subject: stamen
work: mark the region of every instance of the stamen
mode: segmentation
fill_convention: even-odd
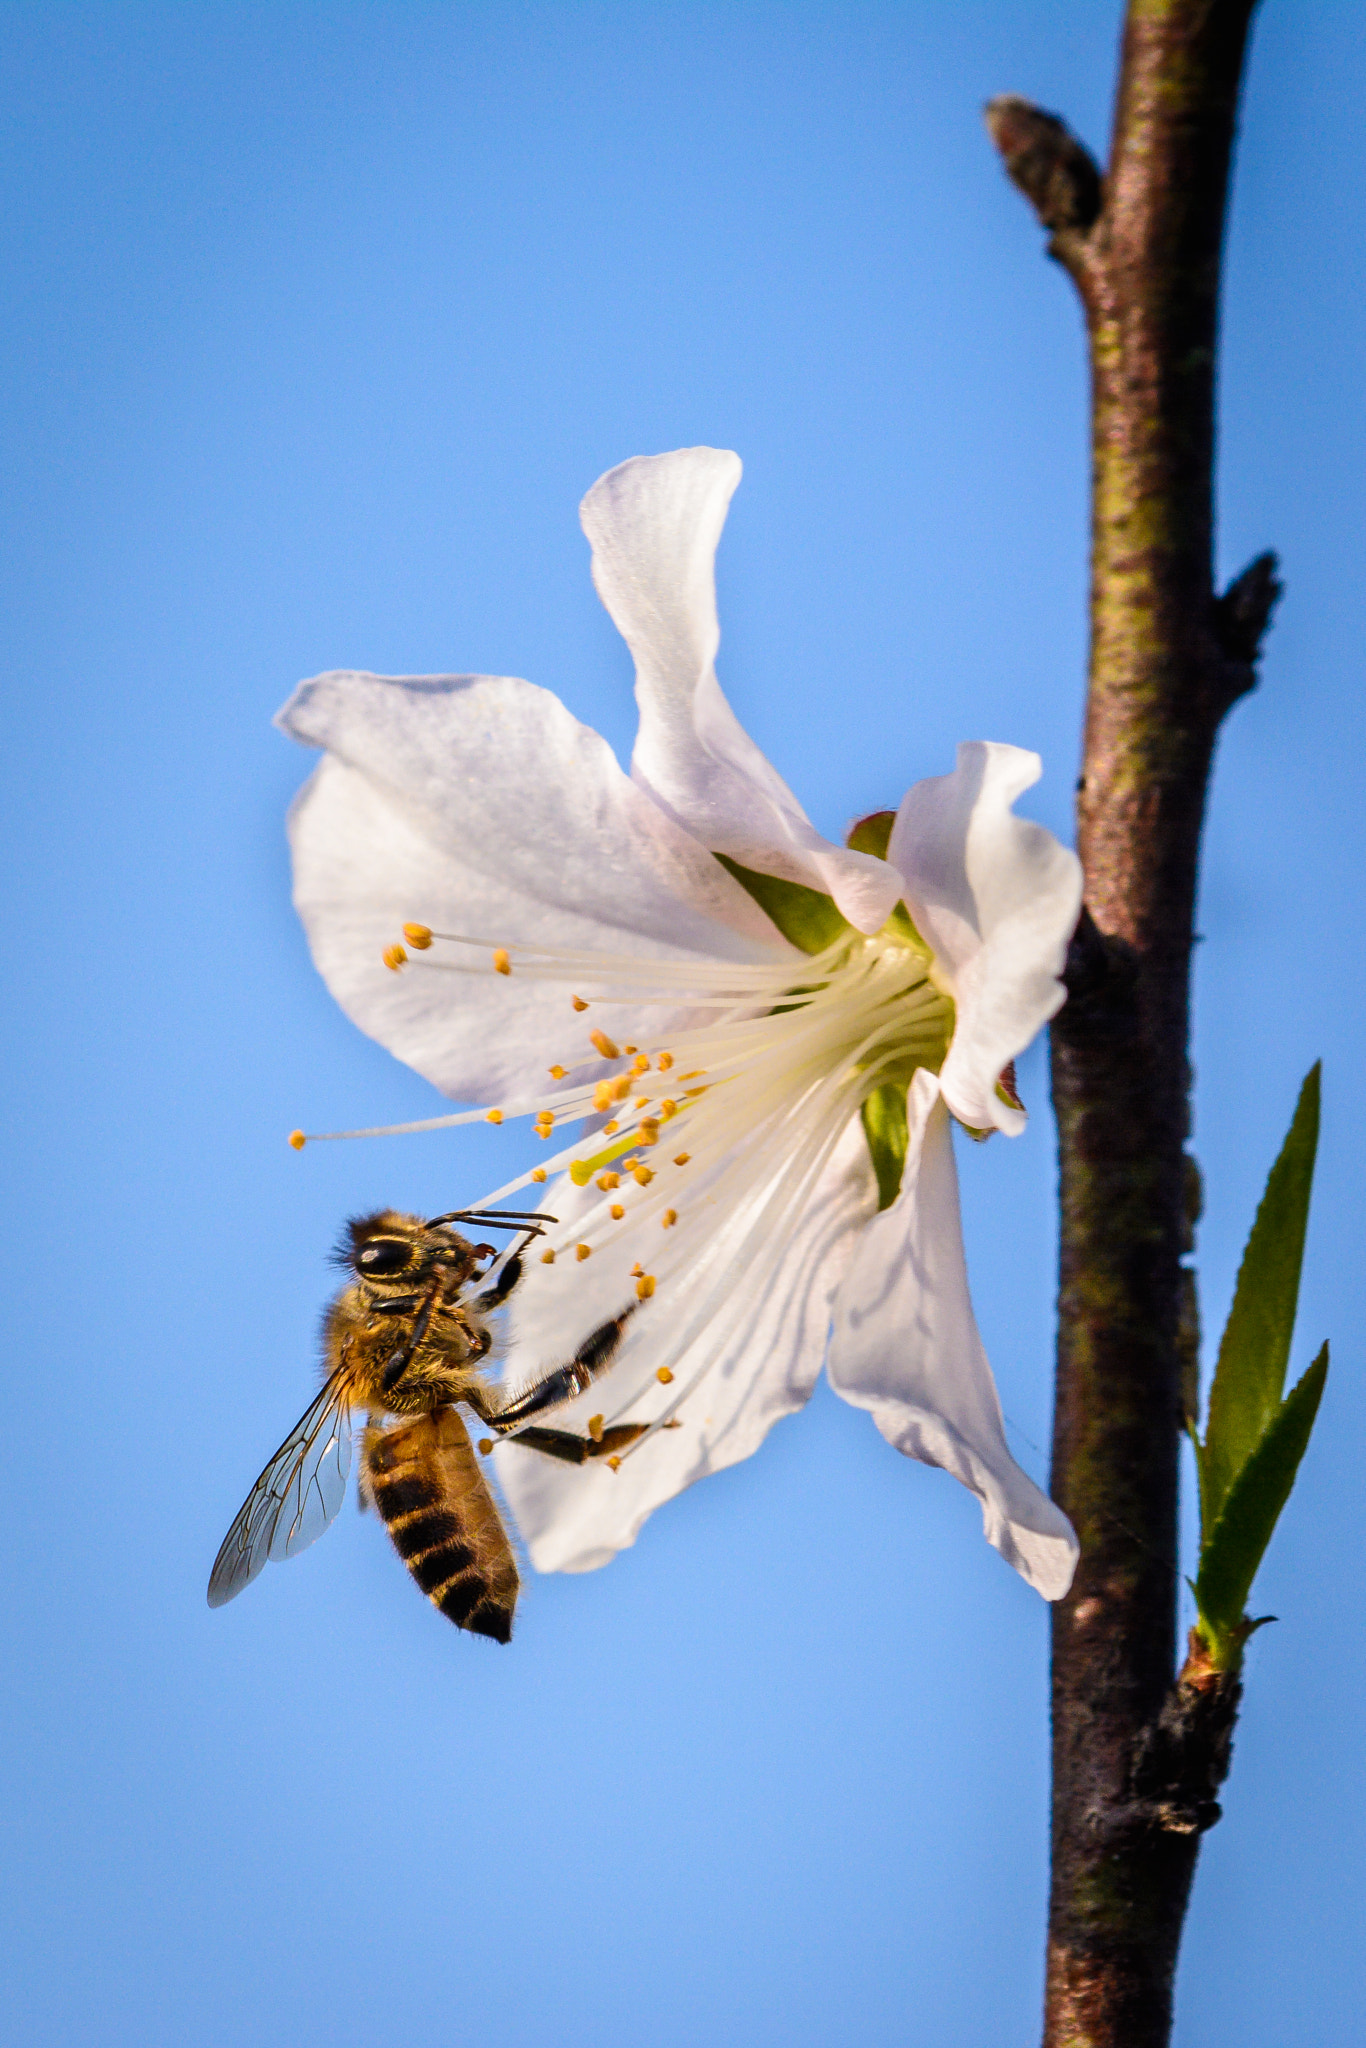
[[[577,1012],[581,1012],[586,1011],[589,1007],[588,1003],[576,995],[572,996],[572,1007]]]
[[[642,1273],[637,1279],[636,1290],[637,1298],[642,1301],[651,1298],[655,1292],[656,1282],[655,1276]]]
[[[687,1151],[675,1156],[673,1163],[677,1166],[683,1166],[690,1162],[691,1155]]]
[[[512,972],[510,958],[506,949],[498,948],[493,951],[493,965],[496,972],[508,977]]]
[[[579,1262],[587,1260],[591,1255],[591,1246],[585,1243],[580,1243],[576,1245],[576,1257]]]
[[[398,972],[406,962],[408,956],[403,946],[398,944],[394,944],[385,949],[381,955],[383,962],[391,971]]]
[[[662,1227],[669,1228],[676,1224],[677,1220],[677,1212],[671,1208],[665,1211],[661,1219]]]
[[[603,1135],[608,1136],[616,1134],[620,1128],[619,1123],[614,1119],[603,1125]]]
[[[634,1044],[624,1044],[622,1050],[625,1055],[632,1055],[636,1053],[638,1049]]]
[[[479,1439],[477,1447],[480,1454],[486,1457],[491,1453],[494,1447],[494,1440],[490,1438],[486,1437]]]
[[[430,948],[434,937],[431,929],[422,924],[410,922],[403,925],[403,935],[414,949],[422,951]]]
[[[553,1248],[547,1248],[541,1255],[541,1262],[551,1266],[555,1261],[555,1252]]]
[[[498,1125],[503,1122],[503,1113],[501,1109],[495,1108],[487,1111],[485,1120],[491,1124]]]
[[[620,1186],[620,1174],[609,1171],[605,1171],[598,1175],[596,1184],[602,1192],[611,1192]]]
[[[602,1441],[605,1417],[602,1413],[589,1418],[587,1425],[588,1433],[593,1442],[598,1443]]]
[[[671,1052],[665,1051],[658,1055],[656,1063],[658,1070],[662,1072],[666,1071],[674,1065],[674,1057]]]
[[[556,1064],[551,1066],[548,1070],[552,1078],[557,1080],[561,1080],[565,1078],[567,1070],[561,1065]]]
[[[609,1212],[613,1220],[621,1221],[625,1214],[625,1210],[623,1205],[619,1203],[615,1203],[610,1206]]]
[[[656,1378],[659,1383],[666,1385],[673,1383],[674,1373],[669,1367],[659,1367],[656,1372]]]
[[[288,1142],[292,1148],[298,1151],[303,1149],[306,1142],[306,1134],[301,1130],[296,1129],[289,1134]]]
[[[605,1462],[614,1472],[620,1469],[622,1461],[621,1457],[617,1455],[611,1455]]]
[[[538,1167],[532,1170],[530,1178],[534,1181],[540,1183],[544,1183],[548,1178],[546,1169]]]
[[[639,1186],[648,1186],[654,1176],[651,1168],[641,1165],[634,1168],[633,1177]]]
[[[615,1044],[605,1033],[598,1029],[594,1029],[589,1035],[591,1042],[604,1059],[614,1060],[620,1057],[619,1049]]]

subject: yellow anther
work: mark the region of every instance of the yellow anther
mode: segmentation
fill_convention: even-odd
[[[667,1120],[678,1114],[678,1103],[671,1099],[665,1098],[660,1101],[660,1116],[662,1120]]]
[[[497,1125],[502,1123],[503,1119],[503,1113],[500,1109],[494,1108],[487,1112],[486,1120],[492,1124]]]
[[[704,1069],[700,1070],[694,1070],[679,1077],[680,1079],[685,1081],[699,1078],[705,1074],[707,1070]]]
[[[656,1378],[659,1383],[666,1385],[671,1384],[674,1378],[672,1370],[667,1367],[659,1367],[656,1372]]]
[[[296,1129],[289,1134],[288,1142],[292,1148],[297,1151],[303,1149],[306,1142],[306,1134],[301,1130]]]
[[[659,1121],[655,1118],[642,1118],[638,1130],[638,1140],[642,1145],[649,1146],[658,1142],[659,1134]]]
[[[402,928],[404,937],[415,950],[426,950],[431,946],[433,938],[431,929],[422,924],[409,922],[404,924]]]
[[[385,949],[381,955],[384,964],[392,971],[398,972],[407,961],[407,953],[402,945],[395,944]]]
[[[621,1163],[623,1172],[633,1171],[640,1163],[639,1157],[633,1153],[623,1159]]]
[[[619,1203],[613,1203],[610,1208],[610,1214],[613,1220],[622,1220],[625,1214],[625,1208]]]
[[[641,1274],[636,1283],[636,1290],[637,1298],[642,1301],[652,1297],[655,1291],[656,1283],[655,1276],[647,1274]]]
[[[534,1127],[534,1132],[538,1139],[542,1141],[548,1140],[552,1134],[552,1126],[548,1123],[542,1123],[538,1121]]]
[[[589,1258],[591,1254],[591,1247],[585,1243],[580,1243],[576,1245],[576,1259],[581,1262]]]
[[[572,1007],[577,1012],[581,1012],[586,1011],[589,1006],[587,1002],[576,995],[572,997]]]
[[[617,1077],[610,1085],[613,1101],[622,1101],[630,1093],[631,1077],[629,1073]]]
[[[559,1080],[565,1078],[567,1070],[561,1065],[556,1064],[551,1066],[548,1070],[552,1078]]]
[[[622,1049],[625,1055],[634,1055],[637,1051],[637,1047],[632,1044],[624,1044]]]
[[[588,1433],[593,1442],[598,1443],[602,1441],[605,1419],[604,1414],[599,1414],[589,1418],[587,1425]]]
[[[633,1105],[633,1109],[638,1111],[648,1106],[651,1100],[650,1095],[646,1094],[637,1098]]]
[[[685,1100],[691,1100],[701,1096],[704,1092],[709,1092],[707,1086],[701,1086],[685,1091]]]
[[[541,1255],[541,1262],[549,1265],[555,1262],[555,1253],[553,1248],[547,1248]]]
[[[487,1437],[479,1439],[477,1448],[481,1456],[488,1456],[494,1447],[494,1440]]]
[[[688,1164],[691,1158],[691,1154],[684,1152],[675,1156],[673,1163],[677,1166],[682,1166]]]
[[[553,1110],[546,1108],[537,1113],[535,1120],[537,1126],[543,1125],[548,1129],[553,1127],[555,1119]]]
[[[668,1071],[674,1065],[674,1057],[671,1052],[666,1051],[659,1053],[656,1064],[660,1072]]]
[[[604,1124],[603,1129],[603,1136],[609,1136],[613,1135],[619,1131],[620,1127],[619,1123],[614,1119]]]
[[[642,1276],[644,1272],[643,1266],[638,1262],[631,1268],[631,1273],[632,1277],[638,1278]]]
[[[633,1062],[635,1072],[643,1073],[650,1070],[650,1060],[647,1054],[639,1054]],[[625,1049],[629,1052],[635,1049],[629,1047]]]
[[[597,1084],[594,1091],[593,1100],[593,1108],[599,1112],[605,1112],[611,1108],[616,1099],[611,1084],[604,1081]]]
[[[598,1175],[596,1184],[602,1192],[609,1192],[620,1186],[620,1174],[609,1171],[605,1171]]]
[[[652,1180],[654,1176],[652,1169],[641,1164],[634,1169],[633,1177],[639,1186],[647,1186]]]
[[[510,975],[512,971],[509,954],[506,949],[498,948],[493,951],[492,959],[495,971],[502,975]]]
[[[607,1465],[614,1471],[619,1470],[622,1460],[620,1456],[616,1455],[612,1455],[606,1461]]]
[[[531,1171],[531,1178],[534,1182],[543,1183],[547,1180],[547,1170],[538,1168]]]
[[[677,1212],[671,1208],[665,1211],[661,1220],[663,1228],[667,1228],[672,1227],[677,1221]]]
[[[594,1029],[590,1034],[590,1041],[604,1059],[614,1060],[620,1057],[619,1047],[600,1029]]]

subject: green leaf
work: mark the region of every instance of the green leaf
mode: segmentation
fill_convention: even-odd
[[[782,933],[792,943],[808,954],[818,954],[852,928],[829,896],[792,881],[751,870],[717,852],[714,857],[748,893]]]
[[[1328,1370],[1328,1343],[1278,1409],[1227,1492],[1222,1509],[1202,1548],[1195,1592],[1202,1631],[1217,1661],[1236,1661],[1245,1634],[1244,1613],[1251,1584],[1292,1486],[1312,1428]]]
[[[1294,1325],[1319,1125],[1320,1066],[1317,1062],[1305,1079],[1288,1136],[1269,1177],[1241,1265],[1233,1304],[1222,1338],[1211,1394],[1204,1444],[1198,1448],[1202,1532],[1212,1532],[1243,1466],[1260,1444],[1279,1408]]]
[[[862,1106],[861,1115],[879,1190],[879,1211],[889,1208],[899,1195],[908,1143],[908,1092],[905,1083],[888,1082],[877,1087]]]

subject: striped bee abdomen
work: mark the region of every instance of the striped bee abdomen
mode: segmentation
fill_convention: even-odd
[[[364,1451],[367,1484],[397,1550],[424,1593],[455,1625],[505,1643],[510,1639],[519,1581],[514,1554],[460,1416],[450,1407],[420,1416],[394,1429],[368,1431]]]

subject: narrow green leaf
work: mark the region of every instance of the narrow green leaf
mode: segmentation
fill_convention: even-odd
[[[852,928],[829,896],[789,880],[753,871],[719,853],[713,856],[740,884],[790,942],[809,954],[818,954]]]
[[[1240,1471],[1261,1441],[1279,1407],[1294,1326],[1319,1124],[1320,1066],[1317,1062],[1305,1079],[1288,1136],[1269,1177],[1241,1265],[1233,1303],[1221,1342],[1199,1462],[1202,1531],[1212,1532]]]
[[[880,1212],[890,1207],[900,1192],[908,1141],[908,1092],[905,1083],[888,1082],[878,1086],[863,1104],[861,1115],[878,1184]]]
[[[1251,1584],[1292,1487],[1318,1408],[1328,1368],[1328,1343],[1283,1402],[1227,1492],[1222,1510],[1202,1548],[1195,1592],[1202,1628],[1216,1654],[1233,1639],[1240,1647],[1245,1609]]]

